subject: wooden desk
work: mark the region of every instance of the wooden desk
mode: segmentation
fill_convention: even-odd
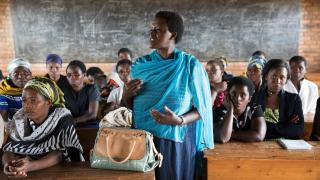
[[[128,171],[118,171],[99,169],[94,169],[90,168],[89,162],[78,162],[76,163],[63,163],[46,169],[28,173],[28,179],[78,179],[76,180],[83,179],[124,179],[135,180],[150,179],[154,180],[154,171],[149,172],[145,173]],[[3,172],[1,168],[0,179],[7,179]]]
[[[84,153],[83,151],[83,155],[86,161],[89,161],[90,155],[90,151],[94,146],[96,135],[97,137],[98,128],[76,128],[76,130],[80,143],[82,146]]]
[[[302,139],[306,140],[308,141],[310,137],[312,131],[314,116],[314,114],[309,113],[305,115],[304,116],[304,133]]]
[[[232,142],[224,144],[217,144],[214,149],[205,151],[204,154],[207,161],[207,176],[209,180],[214,179],[293,179],[315,179],[320,180],[320,142],[311,142],[309,143],[315,146],[310,150],[287,150],[283,149],[274,141],[266,141],[259,143],[246,143]]]

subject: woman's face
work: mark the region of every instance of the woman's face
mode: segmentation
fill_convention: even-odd
[[[233,85],[229,91],[229,94],[234,106],[235,113],[240,114],[238,115],[242,114],[247,106],[251,99],[249,92],[248,87],[243,85]]]
[[[69,84],[73,87],[77,87],[82,86],[82,85],[84,82],[85,74],[83,73],[82,72],[80,68],[76,66],[74,67],[72,66],[67,68],[67,77]]]
[[[160,18],[155,18],[155,19],[152,23],[150,31],[150,48],[155,49],[161,49],[169,47],[170,43],[171,43],[175,41],[175,37],[173,35],[168,29],[168,27],[164,19]]]
[[[280,92],[285,84],[287,80],[287,78],[288,72],[286,68],[282,67],[279,68],[273,69],[272,69],[269,71],[266,77],[267,87],[269,92],[276,93],[276,94]]]
[[[260,83],[262,77],[261,75],[262,71],[258,68],[255,66],[251,66],[253,67],[248,67],[247,69],[247,73],[246,73],[248,78],[256,85]]]
[[[125,83],[129,81],[130,79],[131,66],[127,64],[121,64],[123,65],[119,65],[118,68],[118,73],[121,80]]]
[[[60,74],[61,64],[60,64],[56,62],[51,62],[47,64],[46,65],[47,71],[51,79],[56,80],[58,80],[60,76]]]
[[[292,62],[290,63],[291,73],[291,79],[298,81],[304,78],[306,73],[306,67],[304,62],[302,61],[298,62]]]
[[[211,85],[215,83],[220,83],[222,80],[223,72],[219,65],[217,64],[207,64],[205,68],[207,72],[210,82]]]
[[[17,87],[22,88],[24,87],[27,82],[31,79],[32,75],[29,69],[28,69],[24,67],[18,67],[13,70],[13,71],[10,75],[11,78],[13,82]]]
[[[49,111],[49,109],[51,106],[51,102],[38,93],[36,90],[26,88],[28,89],[24,89],[22,95],[22,104],[23,110],[27,117],[33,121],[38,125],[39,125],[45,120],[48,115]]]

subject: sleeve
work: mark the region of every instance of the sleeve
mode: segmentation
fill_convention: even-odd
[[[99,101],[100,99],[100,94],[97,87],[94,85],[90,86],[90,87],[88,91],[89,91],[89,100],[90,102],[95,101]]]
[[[254,107],[253,108],[252,120],[254,118],[260,117],[264,117],[264,115],[263,111],[261,107],[261,105],[258,105]]]
[[[8,110],[8,102],[6,97],[2,95],[0,95],[0,110]]]
[[[198,120],[196,126],[196,138],[197,150],[201,151],[206,148],[213,148],[214,146],[213,128],[212,107],[212,101],[210,89],[209,80],[206,72],[202,64],[193,56],[189,56],[190,68],[190,76],[191,80],[190,87],[192,93],[194,106],[200,114],[201,120]]]
[[[310,99],[311,101],[308,107],[308,111],[306,112],[315,113],[317,103],[318,95],[318,88],[316,84],[312,83],[311,86],[312,84],[312,88],[309,89],[311,89],[310,93],[311,91]]]
[[[117,88],[113,90],[112,90],[109,95],[107,101],[107,103],[112,102],[117,103],[118,96],[116,95],[118,95],[117,90],[118,92],[118,88]]]

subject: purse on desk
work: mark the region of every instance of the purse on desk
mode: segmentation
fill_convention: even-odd
[[[146,131],[142,130],[131,129],[125,128],[115,128],[101,128],[98,133],[93,150],[91,151],[90,158],[90,163],[92,168],[112,169],[117,170],[126,170],[147,172],[152,170],[158,166],[161,167],[162,159],[162,155],[158,153],[155,147],[153,142],[153,138],[152,134]]]

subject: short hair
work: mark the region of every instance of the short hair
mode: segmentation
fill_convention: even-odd
[[[251,56],[253,57],[255,56],[259,56],[264,55],[262,56],[266,57],[266,53],[264,51],[259,50],[255,51]]]
[[[207,65],[211,65],[215,64],[219,66],[222,72],[223,70],[224,72],[224,67],[223,62],[219,59],[215,58],[217,59],[211,60],[210,59],[207,63]]]
[[[99,74],[103,75],[105,73],[98,67],[91,67],[87,69],[86,74],[88,77],[90,75],[94,77]]]
[[[173,32],[177,33],[177,35],[175,39],[175,42],[176,44],[180,42],[181,41],[184,30],[184,26],[182,17],[177,13],[169,11],[160,11],[156,13],[155,18],[160,18],[165,20],[168,27],[168,29],[172,34]]]
[[[57,63],[61,65],[62,65],[62,59],[59,55],[55,54],[48,54],[46,60],[46,64],[51,63],[49,62]]]
[[[271,70],[281,68],[285,68],[287,71],[287,80],[290,79],[290,67],[287,62],[281,59],[272,59],[268,61],[265,65],[262,72],[262,76],[264,84],[266,80],[265,80],[268,74]]]
[[[118,61],[116,65],[116,72],[118,72],[118,69],[120,65],[128,64],[126,65],[132,66],[132,61],[131,61],[127,59],[123,59],[119,61]]]
[[[105,85],[109,84],[108,83],[107,80],[107,76],[105,75],[100,75],[102,76],[98,76],[98,77],[94,79],[94,83],[96,84],[101,83]]]
[[[132,51],[128,48],[120,48],[117,54],[119,57],[120,53],[129,53],[129,54],[132,59]]]
[[[291,64],[293,62],[304,62],[305,66],[307,66],[307,60],[302,56],[294,56],[290,58],[289,63]]]
[[[87,73],[86,72],[86,67],[84,63],[82,61],[78,60],[74,60],[70,62],[67,67],[66,70],[66,72],[68,68],[72,68],[79,67],[83,74]]]
[[[239,85],[244,86],[246,86],[249,92],[249,95],[252,96],[255,90],[255,86],[253,85],[252,81],[247,78],[243,76],[237,76],[232,78],[231,78],[229,82],[228,81],[227,91],[229,92],[233,86]]]

